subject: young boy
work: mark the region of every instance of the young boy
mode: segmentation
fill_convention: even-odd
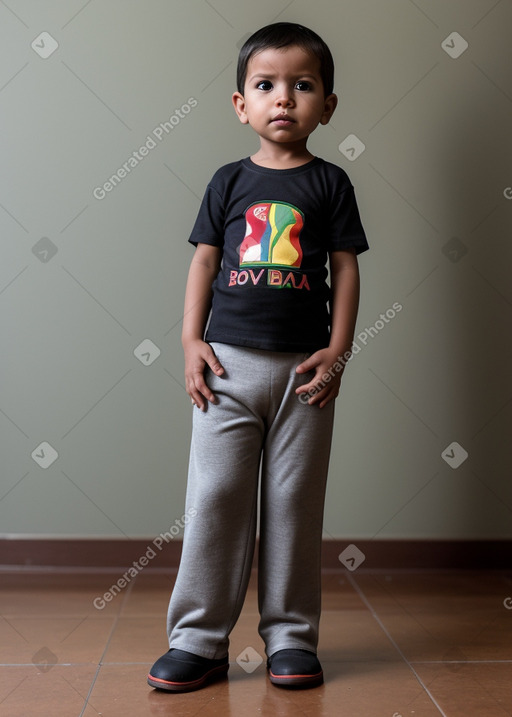
[[[151,667],[147,683],[159,689],[180,692],[196,689],[227,674],[229,637],[242,608],[250,575],[255,543],[259,473],[261,478],[258,574],[259,633],[265,644],[270,682],[283,687],[315,687],[323,682],[323,672],[316,654],[320,613],[320,560],[324,501],[334,410],[344,364],[339,360],[352,346],[359,296],[358,254],[368,248],[351,184],[344,170],[311,154],[306,147],[309,136],[319,124],[328,124],[338,102],[333,90],[333,61],[329,49],[316,33],[295,23],[275,23],[255,32],[241,48],[233,104],[241,123],[250,125],[260,137],[260,148],[253,156],[222,166],[210,181],[189,241],[196,246],[187,282],[182,339],[185,357],[186,388],[195,406],[186,505],[197,512],[185,530],[182,557],[168,612],[169,651]],[[326,281],[328,256],[330,261],[330,291]]]

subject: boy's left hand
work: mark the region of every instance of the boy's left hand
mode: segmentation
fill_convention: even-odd
[[[311,405],[318,404],[320,408],[324,407],[327,403],[337,397],[340,389],[341,380],[343,372],[343,366],[338,371],[333,367],[339,363],[337,354],[333,354],[332,350],[326,348],[318,351],[313,354],[296,368],[296,372],[300,374],[305,373],[311,370],[315,370],[315,376],[307,383],[300,386],[295,390],[297,394],[307,393],[311,392],[311,395],[306,402]],[[306,403],[305,396],[302,400]]]

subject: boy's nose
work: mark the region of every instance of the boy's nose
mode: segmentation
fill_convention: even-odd
[[[291,95],[288,91],[282,91],[276,99],[276,105],[280,107],[287,107],[293,105],[293,99]]]
[[[281,107],[287,107],[294,103],[293,96],[293,90],[287,82],[281,82],[276,85],[275,102],[276,106]]]

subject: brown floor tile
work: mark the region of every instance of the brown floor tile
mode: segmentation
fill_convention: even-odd
[[[8,617],[18,615],[42,615],[46,616],[83,615],[93,612],[100,612],[104,614],[115,613],[120,610],[123,595],[118,595],[109,603],[105,602],[104,608],[98,611],[94,604],[94,599],[100,597],[121,577],[118,572],[93,573],[89,572],[51,573],[47,571],[34,573],[21,571],[12,573],[0,571],[1,592],[0,596],[1,614]]]
[[[511,591],[502,575],[489,573],[483,581],[481,574],[436,574],[358,575],[354,579],[391,637],[409,660],[495,660],[512,659],[512,627],[511,610],[506,609],[504,601]]]
[[[442,661],[461,660],[512,660],[512,634],[510,616],[491,611],[472,621],[445,615],[413,616],[405,615],[381,616],[382,623],[406,658],[411,661],[422,660]]]
[[[169,694],[154,690],[145,683],[149,667],[167,648],[165,618],[174,575],[146,569],[133,578],[100,610],[92,601],[106,595],[123,573],[2,573],[0,632],[0,717],[121,716],[132,715],[269,716],[304,715],[308,717],[426,717],[443,714],[447,717],[512,717],[512,611],[505,600],[512,597],[512,582],[508,574],[473,572],[394,572],[388,573],[357,571],[350,573],[344,569],[323,575],[323,610],[320,628],[319,654],[324,670],[326,685],[314,690],[289,691],[273,687],[267,679],[265,647],[258,633],[257,581],[255,572],[251,579],[243,611],[231,635],[229,679],[193,693]]]
[[[45,662],[68,663],[97,663],[101,658],[114,624],[114,616],[96,617],[88,615],[75,617],[65,616],[60,618],[52,616],[48,618],[19,616],[9,619],[9,623],[4,619],[0,619],[0,664],[37,664]]]
[[[342,664],[324,661],[323,665],[325,676],[326,701],[328,708],[325,715],[355,717],[399,717],[439,717],[439,712],[410,669],[402,661],[362,662],[347,662]],[[307,714],[314,717],[318,714],[312,711]]]
[[[367,574],[356,572],[350,578],[362,591],[373,607],[378,607],[380,614],[400,608],[406,612],[419,613],[433,611],[443,614],[457,615],[466,612],[470,613],[477,609],[496,607],[496,600],[501,608],[504,599],[512,590],[512,583],[505,574],[492,572],[484,574],[477,572],[468,573],[467,571],[433,573],[428,571],[418,572],[404,572]]]
[[[53,667],[47,666],[42,670],[31,664],[30,666],[2,667],[0,674],[0,717],[75,717],[81,713],[97,669],[96,665],[58,665]]]
[[[168,650],[165,620],[165,613],[159,617],[121,617],[117,622],[103,659],[104,663],[126,663],[153,662],[162,654]]]
[[[344,665],[342,670],[338,664],[328,663],[324,665],[325,685],[311,690],[284,690],[270,684],[263,664],[252,673],[247,675],[236,662],[231,664],[227,679],[196,692],[181,694],[170,694],[151,689],[145,682],[144,666],[128,666],[106,665],[102,667],[91,695],[91,704],[106,717],[124,717],[128,714],[147,715],[170,715],[212,717],[219,715],[223,717],[258,717],[265,716],[296,717],[301,714],[307,717],[379,717],[401,713],[403,717],[414,714],[418,717],[438,717],[440,713],[419,684],[410,670],[402,663],[372,663]],[[92,708],[84,713],[84,717],[92,717],[96,714]]]
[[[347,612],[324,612],[321,619],[318,655],[324,660],[348,662],[383,661],[400,661],[402,658],[396,649],[386,636],[370,613],[364,610]]]
[[[512,662],[507,664],[448,664],[440,665],[414,664],[414,668],[428,688],[445,714],[449,717],[509,717],[512,713]]]
[[[171,572],[151,572],[146,570],[141,572],[135,579],[132,587],[122,604],[121,613],[122,617],[137,616],[154,617],[165,618],[167,611],[169,601],[175,582],[176,574]]]

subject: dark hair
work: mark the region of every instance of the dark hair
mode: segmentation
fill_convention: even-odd
[[[334,76],[334,65],[331,53],[325,42],[313,31],[299,24],[287,22],[278,22],[261,28],[249,37],[240,50],[237,69],[237,89],[243,95],[249,59],[255,54],[269,48],[278,49],[294,45],[312,53],[320,60],[320,72],[324,88],[324,96],[328,96],[333,92]]]

